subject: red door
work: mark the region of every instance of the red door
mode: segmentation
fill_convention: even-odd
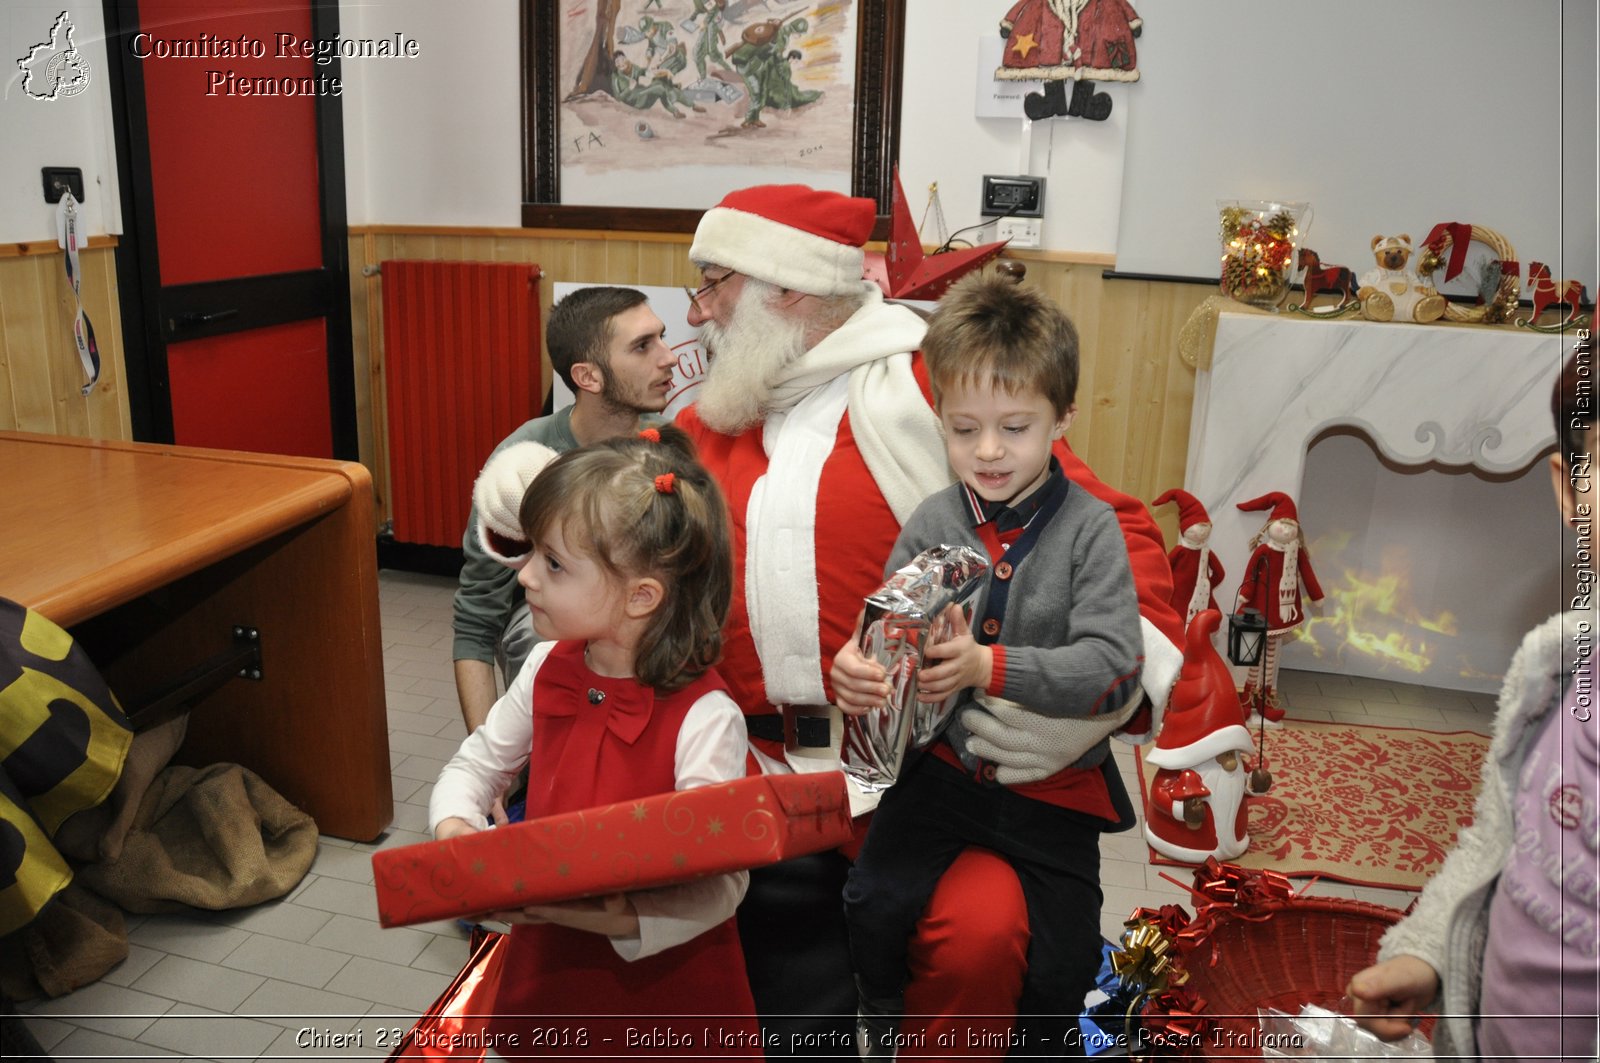
[[[145,301],[143,329],[153,436],[183,444],[313,456],[355,457],[342,177],[337,101],[329,92],[338,64],[319,66],[298,46],[283,45],[337,34],[337,5],[329,0],[285,0],[268,5],[242,5],[226,0],[138,0],[135,13],[122,6],[119,40],[134,183],[134,221]],[[193,59],[173,54],[198,42],[243,42],[247,54]],[[140,137],[148,180],[140,181]]]

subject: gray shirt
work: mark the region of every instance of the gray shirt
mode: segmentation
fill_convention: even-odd
[[[485,553],[480,543],[475,508],[469,508],[468,522],[463,539],[464,562],[453,604],[453,658],[478,660],[493,663],[497,646],[508,625],[520,597],[515,572]],[[512,444],[527,441],[540,443],[559,453],[576,448],[578,443],[571,429],[572,406],[567,406],[553,414],[527,421],[498,444],[488,457],[493,457]]]

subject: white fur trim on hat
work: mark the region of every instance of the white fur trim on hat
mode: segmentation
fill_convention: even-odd
[[[691,261],[722,266],[783,288],[819,296],[845,295],[859,291],[864,271],[864,250],[748,212],[719,206],[708,210],[699,222],[689,254]]]
[[[1145,762],[1160,768],[1178,770],[1193,767],[1229,751],[1248,752],[1254,748],[1254,743],[1249,731],[1240,723],[1221,727],[1184,746],[1173,748],[1165,748],[1158,745],[1145,751]]]
[[[531,545],[523,536],[519,515],[522,500],[527,488],[542,469],[559,455],[549,447],[530,440],[511,445],[492,457],[481,470],[472,490],[478,542],[487,555],[510,568],[520,568],[531,551]]]

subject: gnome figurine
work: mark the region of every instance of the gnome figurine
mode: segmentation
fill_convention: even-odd
[[[1152,505],[1157,507],[1175,501],[1179,507],[1180,540],[1168,556],[1173,578],[1173,592],[1170,603],[1175,611],[1182,615],[1186,626],[1204,609],[1218,610],[1214,591],[1225,576],[1224,567],[1208,545],[1212,526],[1209,515],[1199,500],[1183,489],[1171,489],[1156,498]]]
[[[1275,723],[1286,715],[1277,693],[1278,655],[1280,644],[1304,621],[1301,586],[1312,601],[1320,601],[1324,595],[1317,581],[1305,543],[1294,502],[1283,492],[1271,492],[1238,505],[1241,511],[1271,510],[1269,520],[1249,542],[1253,550],[1237,595],[1235,611],[1254,607],[1266,619],[1267,635],[1260,662],[1251,668],[1239,700],[1253,715],[1258,713],[1267,721]]]
[[[1149,786],[1144,831],[1150,847],[1171,859],[1197,864],[1212,856],[1224,861],[1236,858],[1248,849],[1245,758],[1253,744],[1245,724],[1231,673],[1210,640],[1222,621],[1220,612],[1209,609],[1200,613],[1188,627],[1182,671],[1170,694],[1164,721],[1154,748],[1145,754],[1145,762],[1157,770]]]

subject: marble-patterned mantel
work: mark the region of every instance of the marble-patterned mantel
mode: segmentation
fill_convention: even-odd
[[[1247,543],[1268,515],[1237,510],[1236,503],[1278,490],[1300,502],[1307,449],[1327,429],[1349,425],[1365,434],[1386,457],[1401,465],[1471,465],[1495,474],[1521,471],[1554,443],[1549,397],[1570,341],[1554,335],[1501,327],[1375,323],[1361,320],[1318,321],[1296,316],[1225,312],[1219,316],[1210,368],[1197,371],[1185,487],[1206,506],[1213,520],[1212,545],[1227,572],[1217,603],[1229,610],[1248,556]]]

